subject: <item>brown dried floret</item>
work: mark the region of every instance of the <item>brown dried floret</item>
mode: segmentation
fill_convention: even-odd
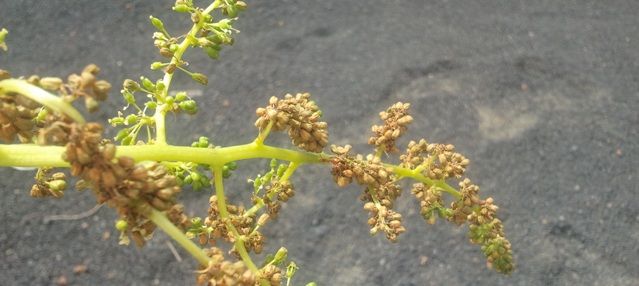
[[[256,113],[259,117],[255,123],[255,126],[261,129],[265,129],[272,122],[272,129],[276,131],[288,130],[288,134],[294,145],[311,152],[321,152],[323,147],[327,145],[328,140],[327,123],[320,121],[321,112],[315,102],[310,100],[310,93],[299,93],[294,96],[290,94],[286,94],[283,100],[276,97],[271,97],[269,101],[269,105],[263,108],[257,108]]]
[[[399,137],[405,133],[407,129],[407,125],[411,123],[414,119],[408,114],[408,110],[411,104],[407,103],[397,102],[385,111],[379,113],[380,117],[385,123],[382,125],[373,125],[372,128],[373,135],[369,138],[368,143],[385,152],[395,152],[399,151],[396,146],[395,142]]]
[[[68,77],[67,83],[60,86],[60,91],[67,99],[71,101],[81,97],[84,98],[87,109],[92,112],[98,109],[98,101],[104,101],[107,97],[108,92],[111,90],[111,84],[104,80],[99,80],[96,78],[100,70],[98,66],[94,64],[90,64],[84,68],[80,74],[73,74]]]
[[[260,270],[259,275],[259,279],[262,279],[268,281],[270,285],[274,286],[278,286],[281,285],[282,277],[282,270],[276,266],[271,264],[269,264]]]
[[[0,97],[0,140],[8,143],[14,141],[17,136],[20,141],[24,143],[31,142],[35,129],[35,124],[34,119],[38,112],[38,105],[33,101],[21,95],[13,95],[11,96],[4,96]]]
[[[451,203],[452,214],[449,219],[452,223],[453,222],[458,225],[462,224],[467,220],[468,216],[472,211],[474,206],[478,205],[482,202],[479,197],[479,187],[471,182],[467,177],[459,183],[461,196],[458,200]]]
[[[252,286],[259,285],[255,276],[246,266],[242,261],[230,262],[226,260],[221,249],[214,247],[212,247],[206,251],[208,255],[211,259],[208,265],[197,272],[196,281],[198,285],[217,286],[232,286],[236,285],[243,286]]]

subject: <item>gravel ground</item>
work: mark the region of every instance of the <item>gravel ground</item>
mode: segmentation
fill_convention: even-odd
[[[409,136],[453,144],[472,160],[469,174],[498,204],[519,268],[509,277],[487,270],[479,248],[468,243],[465,229],[442,223],[427,226],[419,216],[417,203],[408,195],[399,200],[408,231],[397,245],[367,234],[366,215],[357,199],[358,187],[336,189],[325,167],[305,167],[294,179],[299,193],[285,208],[278,221],[266,228],[269,250],[284,244],[300,267],[296,285],[313,279],[321,285],[639,285],[639,202],[637,182],[639,175],[639,22],[637,1],[548,0],[528,1],[401,1],[389,0],[351,1],[326,0],[322,1],[248,1],[250,6],[235,27],[241,30],[234,47],[223,51],[221,60],[212,63],[197,51],[189,56],[193,69],[210,75],[210,85],[204,89],[181,76],[175,87],[199,92],[200,112],[197,117],[171,117],[169,139],[172,144],[188,144],[200,135],[212,136],[218,146],[249,142],[255,135],[253,110],[273,95],[309,90],[323,109],[333,144],[352,143],[359,152],[370,152],[364,143],[379,111],[396,101],[411,101],[415,120]],[[80,213],[95,206],[91,195],[71,191],[61,200],[34,200],[27,195],[32,174],[5,168],[0,170],[3,198],[0,202],[0,285],[50,285],[63,275],[71,285],[187,285],[193,282],[194,262],[180,251],[183,261],[179,263],[169,249],[166,236],[159,233],[145,249],[118,246],[114,212],[105,207],[90,217],[73,221],[44,221],[50,215]],[[17,75],[67,75],[92,62],[102,66],[104,76],[116,85],[124,79],[151,74],[147,65],[158,58],[150,38],[149,13],[167,20],[170,31],[184,31],[189,21],[170,11],[171,1],[33,1],[4,0],[0,4],[0,27],[9,28],[10,53],[0,55],[0,66]],[[241,162],[240,167],[248,172],[237,174],[231,182],[231,198],[240,199],[245,179],[267,163]],[[205,211],[207,194],[188,192],[182,197],[189,208],[201,214]],[[121,100],[116,93],[92,119],[103,120],[115,114]],[[73,274],[73,267],[80,264],[88,266],[87,273]],[[274,144],[289,144],[283,136],[275,136]]]

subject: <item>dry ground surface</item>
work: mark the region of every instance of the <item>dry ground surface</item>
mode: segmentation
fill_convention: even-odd
[[[370,124],[377,120],[377,112],[397,101],[411,102],[415,121],[408,137],[455,144],[472,162],[468,174],[498,203],[519,269],[508,277],[488,270],[478,247],[469,244],[465,229],[442,223],[427,226],[419,215],[417,203],[407,193],[399,202],[408,230],[397,245],[368,235],[365,212],[357,199],[359,187],[336,188],[325,166],[304,167],[294,179],[298,195],[286,206],[277,222],[266,227],[269,250],[284,244],[300,267],[296,285],[314,279],[321,285],[639,285],[639,202],[637,182],[639,175],[639,1],[465,1],[327,0],[323,1],[248,1],[250,7],[235,26],[242,31],[237,37],[235,46],[222,52],[221,60],[210,62],[199,51],[189,56],[194,69],[210,75],[210,85],[203,88],[180,76],[175,87],[199,92],[200,112],[197,116],[171,118],[169,139],[172,144],[188,144],[201,135],[212,136],[217,145],[241,144],[254,138],[254,109],[273,95],[309,90],[323,109],[333,144],[353,144],[358,152],[370,152],[365,144]],[[92,216],[74,221],[44,221],[48,215],[80,213],[95,206],[91,194],[69,191],[62,200],[36,200],[27,196],[32,174],[3,167],[0,182],[0,285],[51,285],[61,275],[72,285],[187,285],[193,283],[194,262],[182,251],[183,262],[178,262],[167,246],[167,237],[161,233],[144,249],[118,246],[114,212],[105,207]],[[0,66],[17,75],[67,75],[92,62],[102,66],[104,75],[117,87],[123,79],[152,74],[146,67],[159,57],[152,45],[149,13],[168,21],[170,31],[185,31],[189,22],[170,11],[171,1],[32,1],[4,0],[0,2],[0,26],[10,29],[10,53],[0,55]],[[241,172],[234,175],[229,191],[234,199],[247,196],[246,177],[266,166],[267,162],[240,162]],[[191,210],[203,215],[208,194],[185,192],[183,199]],[[114,115],[122,101],[115,91],[110,102],[90,118],[102,120]],[[87,273],[73,274],[74,265],[87,265]],[[289,144],[284,136],[274,136],[272,144]]]

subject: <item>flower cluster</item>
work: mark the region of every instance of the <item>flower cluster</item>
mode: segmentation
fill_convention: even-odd
[[[410,140],[406,153],[399,157],[402,162],[402,166],[409,168],[420,168],[427,177],[437,180],[451,178],[460,178],[469,164],[469,160],[459,153],[455,152],[455,147],[451,144],[429,144],[424,138],[417,142]]]
[[[47,168],[42,168],[38,170],[35,178],[37,183],[33,185],[30,192],[30,196],[37,198],[47,197],[49,196],[53,197],[58,198],[62,197],[67,186],[66,179],[66,175],[61,172],[57,172],[53,174],[49,175],[51,169]]]
[[[264,236],[258,231],[254,229],[255,221],[255,214],[245,215],[246,209],[242,206],[238,206],[227,204],[228,218],[222,218],[221,211],[218,204],[218,199],[215,195],[210,197],[208,216],[205,220],[204,224],[212,229],[210,236],[215,239],[221,238],[229,242],[234,242],[238,239],[245,239],[245,245],[248,249],[253,251],[258,254],[262,252],[264,243]],[[238,237],[234,234],[233,229],[237,232]]]
[[[67,101],[71,102],[79,98],[84,98],[86,108],[91,112],[96,111],[99,106],[99,102],[106,100],[108,93],[111,89],[111,84],[105,80],[98,80],[97,77],[101,69],[96,64],[89,64],[78,74],[72,74],[68,76],[66,84],[62,79],[54,77],[45,77],[41,78],[37,76],[33,76],[28,79],[29,82],[44,89],[57,92]]]
[[[315,102],[310,100],[310,93],[299,93],[294,96],[290,94],[285,95],[284,99],[279,99],[276,97],[271,97],[268,106],[255,110],[258,117],[255,126],[263,130],[270,126],[276,131],[288,130],[288,134],[294,145],[311,152],[321,152],[328,142],[327,122],[319,121],[322,114]]]
[[[226,261],[222,250],[216,247],[212,247],[207,250],[207,255],[211,258],[209,264],[197,271],[196,281],[198,285],[219,286],[232,286],[236,285],[241,286],[252,286],[259,285],[255,275],[240,261],[232,262]]]
[[[384,125],[373,125],[372,128],[373,135],[369,138],[368,143],[375,146],[379,150],[390,153],[399,151],[395,142],[399,137],[405,133],[407,129],[407,125],[411,123],[414,119],[408,114],[408,110],[411,104],[407,103],[397,102],[386,110],[387,111],[380,112],[379,116],[384,121]]]
[[[406,231],[401,223],[402,215],[391,209],[397,197],[401,194],[401,190],[396,183],[398,179],[393,173],[391,169],[384,166],[379,158],[370,154],[365,158],[361,155],[352,156],[348,154],[352,147],[348,145],[342,147],[333,145],[331,149],[335,156],[331,157],[330,161],[332,165],[332,174],[335,181],[339,186],[347,186],[354,178],[357,183],[366,187],[360,199],[365,202],[364,209],[368,211],[370,216],[368,223],[371,228],[371,234],[375,234],[379,231],[384,232],[387,238],[391,241],[395,242],[400,234]]]
[[[487,258],[487,263],[488,267],[493,268],[499,272],[504,273],[511,273],[514,269],[514,265],[512,255],[511,243],[505,237],[502,223],[495,215],[498,207],[493,204],[493,199],[490,197],[480,203],[468,217],[470,232],[471,242],[482,245],[482,251]]]
[[[276,218],[281,208],[281,203],[286,202],[295,195],[294,185],[287,179],[282,178],[288,167],[286,164],[278,164],[277,160],[273,159],[270,163],[270,170],[263,174],[258,174],[256,178],[248,181],[253,185],[252,203],[256,205],[265,205],[267,209],[266,213],[268,214],[269,218]]]
[[[175,205],[175,197],[181,190],[177,185],[176,178],[168,173],[165,167],[155,162],[141,163],[136,164],[131,158],[125,157],[115,158],[115,145],[102,139],[102,127],[94,122],[83,125],[72,124],[70,130],[65,152],[62,158],[71,164],[71,175],[81,177],[91,188],[96,196],[98,203],[105,203],[116,210],[127,227],[122,227],[123,243],[128,243],[125,234],[130,235],[139,246],[144,245],[145,240],[149,238],[155,228],[154,224],[147,219],[145,215],[149,213],[151,207],[161,211],[170,211]]]
[[[33,119],[38,115],[38,105],[33,101],[23,96],[17,95],[12,96],[0,96],[0,140],[7,142],[13,142],[17,136],[22,143],[30,142],[34,134],[35,123]]]
[[[444,203],[442,199],[442,194],[440,190],[436,187],[432,186],[429,187],[422,183],[415,183],[411,191],[413,195],[417,198],[420,204],[420,213],[426,221],[430,224],[434,224],[436,221],[436,214],[444,218],[448,218],[450,211],[444,207]]]

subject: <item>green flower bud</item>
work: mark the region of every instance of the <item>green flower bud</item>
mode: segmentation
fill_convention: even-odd
[[[231,5],[227,6],[224,12],[229,16],[229,17],[234,18],[237,16],[238,10],[235,6],[236,5]]]
[[[186,92],[183,91],[181,92],[176,93],[175,97],[176,101],[183,101],[187,99],[188,97]]]
[[[150,67],[151,70],[158,70],[162,68],[162,67],[166,65],[165,64],[161,62],[153,62]]]
[[[117,141],[119,141],[125,138],[128,134],[129,133],[128,128],[127,128],[120,130],[116,135],[114,139]]]
[[[227,167],[231,170],[236,170],[237,168],[237,164],[234,160],[233,162],[228,162],[230,163],[225,164],[225,166],[229,166]]]
[[[209,58],[214,59],[214,60],[219,58],[219,49],[213,48],[215,47],[208,46],[203,48]]]
[[[127,134],[121,141],[122,145],[131,145],[132,141],[133,143],[134,137],[129,134]]]
[[[167,96],[165,99],[165,103],[170,106],[171,105],[175,102],[175,98],[171,96]]]
[[[67,185],[66,181],[62,180],[55,180],[47,182],[47,186],[53,191],[57,192],[61,192],[65,190]]]
[[[177,4],[179,5],[175,5],[172,9],[177,12],[180,13],[187,13],[191,12],[191,8],[186,5],[182,4]]]
[[[115,117],[108,120],[108,122],[114,127],[121,125],[123,125],[125,121],[125,119],[121,117]]]
[[[220,20],[217,24],[217,28],[218,27],[221,29],[227,30],[231,28],[231,24],[232,20],[230,19],[222,19],[224,20]]]
[[[8,49],[7,45],[5,43],[5,39],[8,33],[8,32],[4,27],[1,31],[0,29],[0,49],[7,51]]]
[[[138,119],[139,119],[137,115],[131,114],[125,118],[124,123],[127,125],[131,125],[137,123]]]
[[[225,179],[230,177],[231,175],[231,173],[229,169],[227,168],[229,167],[224,166],[223,169],[223,178],[225,178]]]
[[[156,92],[162,92],[164,91],[166,86],[165,85],[163,81],[164,80],[158,80],[156,83]]]
[[[288,252],[286,248],[282,247],[281,247],[274,255],[272,263],[276,265],[278,265],[282,263],[283,261],[287,259],[287,254]]]
[[[145,103],[145,106],[150,109],[156,109],[157,107],[157,103],[154,101],[150,101]]]
[[[292,261],[291,261],[287,267],[286,270],[286,277],[289,279],[293,277],[298,269],[299,269],[296,264]]]
[[[36,116],[35,120],[38,122],[44,122],[46,118],[46,117],[49,113],[47,109],[45,108],[41,108]]]
[[[177,49],[180,47],[176,44],[171,44],[169,47],[169,52],[170,50],[173,54],[176,50],[177,52]]]
[[[160,31],[164,33],[166,33],[163,22],[159,19],[155,17],[151,16],[150,15],[150,20],[153,26]]]
[[[197,111],[197,103],[193,100],[187,100],[179,103],[179,105],[180,109],[181,109],[189,114],[195,114]]]
[[[156,88],[152,81],[145,77],[141,77],[140,80],[141,78],[142,85],[146,90],[154,92]]]
[[[134,95],[130,92],[126,90],[122,90],[122,95],[125,100],[128,104],[133,104],[137,103],[135,101]]]
[[[207,85],[208,83],[208,79],[206,75],[199,73],[192,73],[191,75],[192,79],[199,83],[203,85]]]
[[[128,227],[128,223],[124,220],[121,219],[116,222],[115,227],[118,231],[122,232],[126,231]]]
[[[134,92],[139,90],[140,89],[140,85],[135,81],[130,79],[125,79],[124,83],[123,84],[124,89],[130,92]]]

